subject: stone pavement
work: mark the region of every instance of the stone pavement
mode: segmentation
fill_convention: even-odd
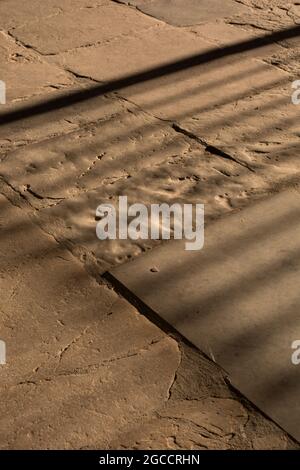
[[[231,383],[261,410],[300,442],[299,369],[291,358],[291,345],[300,335],[299,312],[300,307],[299,290],[300,262],[300,191],[295,188],[290,188],[259,200],[240,211],[233,212],[206,226],[204,246],[200,251],[185,250],[186,240],[172,240],[129,263],[116,267],[109,274],[141,302],[225,370]],[[163,295],[156,295],[159,286]]]
[[[170,0],[166,8],[166,0],[46,0],[40,1],[0,0],[0,40],[1,76],[7,87],[7,105],[0,105],[1,301],[0,336],[7,344],[7,364],[1,367],[1,448],[163,448],[178,449],[297,448],[297,444],[229,386],[223,371],[180,338],[162,330],[118,294],[101,276],[107,269],[132,259],[155,247],[159,242],[122,240],[99,242],[95,235],[95,209],[102,202],[115,202],[120,194],[128,195],[129,202],[158,203],[201,202],[206,205],[207,221],[244,207],[254,200],[299,184],[299,107],[291,105],[291,82],[299,78],[299,32],[258,48],[260,36],[295,26],[300,23],[300,7],[297,1],[269,0]],[[115,88],[108,84],[145,71],[141,80],[130,80]],[[180,60],[197,55],[197,60],[179,68]],[[150,69],[162,69],[151,77]],[[231,44],[241,44],[232,53]],[[244,47],[251,40],[251,48]]]

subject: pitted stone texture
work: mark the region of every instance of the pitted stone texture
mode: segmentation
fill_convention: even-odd
[[[52,207],[46,208],[39,212],[39,220],[46,229],[56,237],[68,243],[76,256],[82,259],[97,272],[105,271],[108,267],[117,265],[137,257],[161,242],[153,240],[98,240],[96,236],[96,208],[103,203],[113,204],[118,214],[119,195],[128,196],[128,204],[139,203],[145,204],[150,212],[150,205],[157,203],[205,204],[205,216],[207,221],[233,210],[242,207],[263,194],[272,190],[284,182],[285,172],[275,171],[265,156],[265,165],[261,171],[252,171],[235,161],[205,151],[203,147],[186,138],[182,143],[181,151],[177,142],[177,150],[167,146],[163,154],[159,150],[143,162],[143,166],[128,177],[117,177],[109,184],[97,184],[102,167],[96,164],[89,174],[91,189],[83,192]],[[297,176],[290,170],[289,176]],[[152,163],[156,157],[156,163]]]
[[[231,103],[226,98],[213,109],[205,109],[194,114],[192,118],[181,120],[182,127],[202,139],[217,147],[247,165],[271,183],[288,180],[299,173],[300,124],[299,119],[299,107],[291,103],[291,83],[285,87],[277,88],[262,92],[236,103]]]
[[[158,165],[167,158],[188,148],[188,144],[183,136],[177,133],[168,125],[164,124],[131,106],[131,110],[125,109],[110,118],[91,125],[63,136],[56,137],[39,143],[26,146],[7,154],[0,163],[0,174],[17,190],[27,196],[36,207],[53,203],[53,199],[62,199],[71,197],[84,190],[113,185],[116,180],[129,178],[135,173],[146,167]]]
[[[199,355],[193,356],[183,344],[180,355],[177,344],[144,319],[126,301],[119,301],[113,291],[92,281],[78,262],[24,216],[24,208],[8,210],[7,201],[1,198],[1,280],[3,287],[0,322],[8,343],[8,365],[0,368],[3,375],[0,430],[2,448],[141,448],[183,449],[192,448],[296,448],[282,431],[231,393],[215,365]],[[262,59],[277,66],[266,69],[259,59],[244,66],[245,60],[237,57],[240,67],[233,65],[230,77],[231,61],[218,63],[200,73],[191,69],[170,79],[129,90],[128,98],[145,104],[150,112],[162,117],[169,117],[200,138],[202,132],[220,146],[222,136],[236,161],[204,151],[205,147],[162,124],[117,99],[100,97],[55,109],[14,121],[0,126],[0,159],[5,165],[5,175],[35,208],[48,207],[39,211],[30,210],[44,229],[66,244],[87,267],[93,266],[95,276],[108,267],[126,261],[152,247],[151,243],[136,244],[126,241],[100,242],[96,237],[95,209],[100,202],[117,202],[117,195],[129,193],[129,202],[205,202],[208,218],[218,216],[242,205],[282,184],[290,184],[292,175],[296,177],[297,129],[294,124],[291,133],[273,129],[274,120],[295,120],[296,107],[288,109],[289,87],[254,98],[260,87],[272,87],[277,81],[298,78],[297,39],[285,41],[286,50],[278,46],[247,52],[246,56]],[[1,115],[32,106],[52,98],[80,90],[90,83],[47,64],[44,59],[101,81],[137,72],[213,48],[243,41],[264,33],[259,27],[275,30],[298,22],[296,2],[245,0],[249,13],[207,23],[190,27],[173,28],[134,9],[104,0],[47,0],[41,1],[1,0],[0,5],[0,28],[10,31],[2,39],[3,69],[14,88],[8,104],[0,107]],[[271,137],[250,143],[246,138],[256,120],[244,125],[244,112],[264,114],[258,121],[258,134],[268,127]],[[113,8],[133,20],[119,27],[120,15],[112,17],[116,29],[97,29],[102,11],[111,12]],[[31,45],[42,52],[75,49],[69,52],[43,58],[31,49]],[[236,136],[230,134],[228,126],[221,124],[223,110]],[[262,111],[269,102],[273,109],[273,120]],[[65,150],[64,164],[55,170],[49,163],[55,165]],[[253,76],[244,88],[238,85],[252,70]],[[18,46],[14,34],[26,43],[29,47]],[[255,173],[242,165],[239,159],[254,167]],[[286,104],[284,110],[276,100],[280,95]],[[219,127],[210,131],[206,118]],[[58,34],[55,38],[50,28],[56,23]],[[273,137],[272,131],[280,133],[280,144]],[[4,157],[11,150],[22,146],[22,150]],[[214,91],[204,91],[210,73],[209,84]],[[57,196],[71,198],[64,201],[50,199]],[[193,120],[188,112],[198,110]],[[241,138],[244,151],[236,146]],[[193,78],[181,87],[188,75]],[[234,101],[226,104],[226,95]],[[23,200],[16,195],[18,205]]]
[[[99,43],[104,43],[114,39],[129,35],[133,35],[142,30],[147,30],[156,26],[159,23],[153,19],[121,5],[112,3],[102,6],[98,8],[84,8],[86,9],[68,11],[62,14],[47,17],[41,22],[38,21],[31,24],[29,29],[26,25],[21,25],[13,29],[14,37],[36,49],[43,54],[54,54],[72,49],[89,46]],[[98,62],[98,66],[102,67],[101,62]]]
[[[300,63],[299,59],[300,51],[300,39],[299,37],[292,40],[286,41],[287,47],[283,48],[270,56],[270,57],[266,58],[267,62],[288,72],[293,79],[296,80],[300,77]]]
[[[238,1],[249,9],[241,14],[238,13],[228,21],[231,23],[244,29],[266,31],[274,31],[290,27],[300,23],[300,9],[297,1],[273,0],[271,2],[267,0],[240,0]]]
[[[45,94],[51,91],[51,87],[64,87],[69,86],[73,83],[73,79],[64,71],[53,64],[49,64],[44,61],[35,53],[16,44],[14,40],[5,33],[0,31],[0,50],[1,72],[1,78],[6,84],[6,101],[8,105],[19,100],[36,95]],[[5,105],[1,105],[1,112],[5,110]]]
[[[211,0],[208,2],[204,0],[170,0],[167,2],[164,0],[131,0],[123,2],[135,6],[142,12],[170,24],[177,26],[185,26],[203,23],[213,20],[218,20],[232,16],[233,14],[242,13],[248,10],[246,7],[231,0]]]
[[[124,300],[119,299],[114,292],[96,283],[72,256],[32,223],[22,210],[12,206],[5,198],[1,197],[1,301],[1,338],[7,343],[7,364],[1,367],[1,408],[0,431],[2,449],[23,449],[138,448],[203,449],[234,448],[269,447],[284,448],[293,446],[285,434],[259,415],[243,406],[225,384],[222,372],[212,363],[193,350],[182,345],[180,353],[177,343],[143,317]]]
[[[157,412],[155,417],[144,422],[142,427],[138,429],[130,429],[111,442],[110,448],[135,449],[172,449],[176,450],[191,449],[290,449],[298,447],[286,434],[273,423],[267,420],[248,403],[244,400],[241,407],[241,402],[227,386],[224,380],[224,376],[214,363],[210,362],[200,353],[181,343],[181,362],[176,374],[176,379],[170,391],[170,400]],[[222,418],[225,413],[226,419]]]
[[[44,141],[53,137],[70,133],[88,124],[107,119],[111,116],[120,113],[126,109],[119,100],[99,94],[92,99],[84,99],[72,104],[72,96],[77,95],[80,99],[90,87],[89,85],[75,86],[71,86],[67,89],[56,90],[48,93],[46,98],[37,97],[25,100],[19,103],[8,103],[0,108],[0,161],[8,151],[33,143]],[[48,102],[54,103],[53,110],[49,111]]]
[[[125,448],[129,448],[130,443],[134,449],[157,449],[180,450],[184,449],[203,450],[207,449],[214,450],[221,450],[234,449],[233,439],[244,427],[248,416],[246,411],[240,403],[232,399],[206,399],[191,401],[179,401],[170,402],[166,407],[159,411],[159,417],[150,421],[145,423],[142,430],[138,433],[133,430],[126,436],[122,436],[120,440],[122,444]],[[227,416],[226,425],[222,416],[224,412]]]

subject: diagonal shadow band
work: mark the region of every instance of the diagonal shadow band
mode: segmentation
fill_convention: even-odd
[[[143,82],[148,81],[207,63],[212,62],[225,57],[264,47],[277,42],[293,38],[300,36],[300,25],[275,32],[257,38],[244,41],[221,48],[214,48],[202,53],[189,56],[180,60],[167,63],[163,65],[134,74],[99,85],[95,85],[84,91],[76,91],[68,94],[68,95],[50,99],[44,102],[29,106],[25,106],[20,109],[0,114],[0,125],[4,125],[16,121],[28,118],[32,116],[47,113],[59,109],[112,92]]]

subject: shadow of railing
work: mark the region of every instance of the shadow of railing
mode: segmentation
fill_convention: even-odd
[[[55,97],[34,105],[27,105],[0,114],[0,126],[7,126],[35,116],[46,115],[55,120],[55,112],[59,109],[67,111],[70,107],[79,103],[88,102],[92,103],[95,98],[115,92],[119,92],[134,85],[152,81],[155,88],[154,80],[164,76],[171,76],[177,72],[189,70],[208,63],[215,63],[218,78],[207,84],[202,84],[191,89],[153,102],[153,106],[164,104],[177,99],[183,100],[190,94],[204,92],[223,82],[219,77],[222,72],[218,65],[220,59],[245,53],[285,39],[300,36],[300,25],[289,29],[221,48],[217,48],[151,69],[82,90],[69,93],[63,96]],[[221,288],[218,294],[220,300],[217,304],[221,308],[225,293],[227,301],[242,299],[247,294],[255,295],[258,290],[271,283],[282,275],[281,264],[282,258],[278,258],[276,262],[265,267],[257,279],[257,266],[242,279],[232,285]],[[108,137],[99,136],[94,143],[84,143],[68,148],[72,162],[75,167],[82,151],[94,153],[103,146],[108,145],[112,153],[117,152],[117,146],[123,145],[131,134],[140,133],[145,141],[153,128],[151,123],[144,125],[137,123],[130,131],[126,129],[121,132],[116,128]],[[259,240],[250,238],[242,240],[234,238],[219,248],[234,257],[242,250],[253,246],[271,236],[282,234],[300,224],[296,212],[291,211],[285,216],[276,220],[276,227],[261,220]],[[121,165],[133,173],[142,170],[143,164],[138,162],[143,153],[151,164],[151,153],[160,149],[160,144],[149,145],[146,141],[138,150],[133,150],[118,158],[108,161],[97,181],[98,186],[104,187],[103,198],[112,195],[106,189],[106,178]],[[235,92],[228,97],[211,102],[209,106],[197,105],[187,112],[177,113],[176,120],[191,117],[196,113],[203,113],[212,108],[222,110],[222,107],[248,97],[246,92],[241,93]],[[277,127],[286,126],[286,129],[294,123],[294,116],[288,119],[274,116],[273,129],[266,125],[261,126],[259,130],[251,131],[245,136],[239,135],[235,136],[236,140],[245,141],[261,138],[276,131]],[[207,123],[207,127],[213,132],[227,123],[242,122],[255,114],[255,109],[251,108],[238,114],[234,110],[225,117],[216,116]],[[45,180],[44,185],[45,191],[55,192],[56,188],[62,185],[70,187],[74,181],[74,173],[68,175],[58,171],[57,177],[51,182]],[[199,311],[205,316],[209,316],[211,303],[216,303],[213,297],[206,296],[197,299],[189,308]],[[279,109],[286,104],[286,97],[278,97],[262,105],[260,111],[265,112]],[[270,81],[252,90],[252,95],[284,85],[288,82],[288,76],[286,79]],[[66,236],[70,248],[78,244],[88,243],[96,238],[95,232],[89,230],[80,242],[73,234]],[[168,282],[172,285],[183,282],[190,276],[190,266],[186,265],[180,272],[174,272]],[[1,240],[12,236],[15,230],[29,230],[24,221],[21,226],[16,222],[1,229]],[[243,339],[242,335],[236,335],[223,344],[224,351]],[[43,170],[46,176],[48,168],[56,163],[50,152]],[[180,323],[183,314],[181,306],[177,305],[174,314],[175,320]],[[233,82],[245,79],[249,71],[230,77]],[[170,128],[170,122],[168,121],[152,124],[156,128]],[[8,159],[14,161],[15,153],[8,154],[0,165],[0,170]],[[22,185],[24,175],[20,170],[20,181],[15,182],[18,190]],[[174,132],[171,139],[183,139],[188,138]],[[93,124],[100,134],[103,122]],[[211,262],[211,266],[219,264],[218,254]],[[263,66],[255,66],[252,71],[256,75]],[[46,254],[37,250],[33,255],[37,258]],[[241,175],[248,172],[247,168],[238,167]],[[116,187],[116,195],[124,190],[124,186]],[[286,143],[280,148],[288,151],[290,143]],[[80,194],[82,186],[74,190],[74,195]],[[155,202],[163,202],[165,196],[159,196]],[[257,333],[253,329],[245,334],[252,336]],[[90,183],[84,190],[93,190],[94,186]],[[159,293],[162,286],[158,283],[154,286]],[[126,113],[121,112],[118,117],[121,121]],[[293,255],[297,260],[300,254],[296,250]],[[270,395],[272,391],[271,386],[265,392]],[[37,148],[44,143],[32,143]],[[75,213],[81,210],[80,203],[76,208]],[[32,345],[38,347],[38,338]],[[298,150],[294,143],[293,154]],[[21,148],[20,152],[26,151],[26,146]],[[274,377],[273,388],[278,378]],[[78,130],[71,132],[71,138]],[[293,315],[289,322],[296,320]],[[43,153],[37,157],[43,159]],[[193,260],[197,264],[197,255]],[[49,148],[53,150],[52,141]],[[284,184],[291,182],[285,179]],[[86,128],[91,124],[87,121]],[[267,320],[262,326],[268,325]],[[50,250],[46,255],[51,256]]]
[[[253,39],[247,40],[231,45],[219,48],[215,48],[202,53],[193,55],[183,59],[175,61],[147,70],[118,79],[114,80],[102,85],[96,85],[84,91],[77,91],[65,96],[50,99],[42,103],[32,106],[25,106],[15,111],[11,111],[0,115],[0,125],[6,124],[33,116],[39,114],[49,113],[58,109],[67,107],[83,101],[90,100],[96,97],[123,89],[142,82],[144,83],[160,77],[172,74],[184,70],[190,69],[197,66],[210,63],[226,57],[265,47],[271,44],[296,37],[300,35],[300,26],[297,26],[276,32]]]

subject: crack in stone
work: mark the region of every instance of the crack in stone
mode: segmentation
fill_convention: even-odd
[[[17,189],[10,183],[6,179],[3,175],[0,174],[0,181],[1,181],[9,187],[13,192],[15,194],[21,198],[24,201],[33,209],[35,209],[30,202],[22,192]],[[10,203],[16,206],[17,207],[21,207],[15,204],[9,198]],[[5,194],[1,193],[2,194],[5,196]]]
[[[20,40],[20,44],[24,47],[33,50],[39,54],[43,57],[51,57],[56,56],[62,54],[66,54],[70,52],[75,52],[82,49],[90,48],[94,48],[98,46],[108,45],[114,41],[119,40],[125,38],[135,38],[134,30],[130,32],[121,34],[105,40],[98,41],[85,44],[76,47],[58,51],[59,52],[50,52],[44,53],[33,47],[34,46],[27,45]],[[148,27],[145,27],[140,31],[147,32],[158,27],[162,28],[162,24],[155,24]],[[15,38],[16,42],[19,40]],[[150,15],[145,15],[148,16]]]
[[[79,340],[87,331],[92,326],[87,326],[81,334],[77,336],[60,351],[57,356],[60,359],[54,371],[55,373],[51,376],[43,377],[35,379],[27,379],[17,383],[16,385],[13,385],[9,388],[14,388],[15,386],[26,385],[34,385],[36,386],[44,382],[49,382],[55,380],[60,377],[76,376],[87,375],[96,372],[100,369],[110,364],[123,360],[132,358],[148,352],[152,346],[166,340],[167,336],[162,336],[156,339],[154,339],[144,347],[139,349],[138,351],[128,352],[122,355],[113,357],[109,359],[104,360],[100,363],[92,364],[82,367],[80,367],[65,371],[57,372],[57,368],[61,361],[63,356],[69,348]]]
[[[94,83],[100,84],[104,84],[104,82],[102,82],[93,78],[90,76],[82,74],[78,72],[74,71],[69,68],[65,68],[63,69],[74,77],[78,79],[83,79],[88,80]]]
[[[84,177],[91,171],[99,159],[101,161],[105,154],[105,152],[96,156],[96,158],[92,160],[92,161],[87,169],[79,175],[78,179],[80,179]]]
[[[173,123],[172,127],[175,131],[184,135],[193,140],[194,140],[204,146],[206,151],[212,154],[220,157],[226,159],[230,160],[236,163],[237,164],[242,166],[250,171],[255,173],[255,170],[249,166],[246,162],[240,160],[232,156],[224,151],[213,145],[208,143],[203,139],[197,136],[191,132],[183,128],[176,123]]]
[[[57,197],[47,196],[43,196],[39,194],[35,191],[33,190],[29,184],[26,184],[25,187],[26,187],[26,191],[34,197],[40,200],[56,200],[61,201],[65,199],[64,197]]]
[[[175,340],[178,348],[179,356],[179,363],[174,374],[174,376],[171,384],[169,387],[169,389],[167,395],[168,396],[167,401],[169,401],[172,397],[172,389],[174,386],[177,380],[178,374],[178,370],[180,369],[182,362],[182,353],[180,345],[180,343],[174,339]]]
[[[223,440],[224,436],[225,438],[225,433],[221,435],[218,433],[211,430],[210,430],[204,426],[196,423],[190,419],[187,418],[177,417],[170,415],[164,415],[164,416],[157,413],[158,417],[163,420],[168,420],[190,424],[194,426],[199,430],[199,434],[203,437],[207,439],[215,439],[217,438]]]
[[[82,338],[86,333],[89,330],[90,326],[88,326],[78,335],[74,338],[63,348],[58,352],[57,356],[59,357],[59,361],[57,366],[57,368],[63,358],[64,354],[69,350],[69,348]]]
[[[250,27],[254,29],[258,29],[258,30],[266,32],[267,30],[268,32],[272,31],[272,28],[269,29],[261,26],[256,25],[255,23],[249,22],[248,21],[242,22],[242,20],[230,20],[225,23],[234,26],[246,26]],[[246,30],[245,27],[244,29]]]
[[[37,49],[33,46],[29,44],[28,44],[14,36],[13,32],[12,34],[13,29],[11,30],[7,30],[6,32],[7,36],[9,36],[17,46],[22,47],[28,50],[31,50],[38,54],[39,59],[41,57],[39,56],[43,56],[46,54],[43,54]]]

